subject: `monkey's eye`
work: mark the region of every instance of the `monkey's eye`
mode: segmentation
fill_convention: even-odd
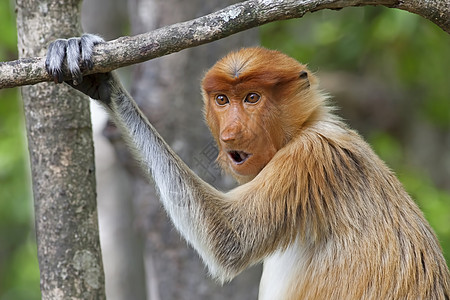
[[[251,103],[255,103],[259,101],[261,97],[259,94],[255,93],[249,93],[246,97],[244,101],[244,102]]]
[[[222,106],[228,103],[229,101],[226,95],[220,94],[215,97],[215,99],[216,103],[221,106]]]

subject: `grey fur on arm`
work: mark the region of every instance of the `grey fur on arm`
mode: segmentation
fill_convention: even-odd
[[[227,222],[222,210],[212,210],[211,207],[223,207],[225,202],[225,194],[218,191],[199,178],[170,148],[139,109],[133,99],[123,87],[114,72],[94,74],[82,77],[80,68],[92,67],[91,55],[94,45],[103,41],[100,37],[90,34],[86,34],[79,38],[72,38],[68,40],[57,40],[49,46],[46,63],[46,68],[59,84],[63,79],[63,65],[66,64],[73,81],[65,81],[71,86],[99,102],[106,108],[126,139],[135,156],[140,162],[147,176],[152,177],[158,189],[162,203],[170,216],[175,226],[185,238],[199,253],[213,276],[222,281],[230,280],[250,262],[240,262],[242,248],[238,246],[241,240]],[[211,232],[224,229],[228,228],[226,235],[218,235],[212,239]],[[232,252],[237,252],[232,255],[234,261],[226,261]],[[207,224],[214,224],[214,228],[208,228]]]

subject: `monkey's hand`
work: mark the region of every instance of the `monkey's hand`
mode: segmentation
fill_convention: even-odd
[[[60,39],[50,43],[45,64],[47,72],[53,76],[55,83],[59,83],[63,82],[64,78],[63,66],[67,67],[72,77],[72,81],[64,81],[68,84],[92,98],[108,104],[110,100],[112,89],[116,84],[117,78],[111,73],[100,73],[88,75],[83,78],[81,70],[92,69],[93,65],[92,59],[93,49],[95,45],[104,42],[103,38],[92,34],[83,34],[80,38]]]

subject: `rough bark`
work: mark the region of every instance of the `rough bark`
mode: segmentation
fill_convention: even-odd
[[[117,68],[141,62],[220,39],[238,32],[274,21],[302,17],[305,13],[318,11],[324,9],[339,9],[352,6],[378,5],[410,11],[430,20],[450,34],[450,0],[411,0],[405,1],[395,0],[277,0],[251,0],[236,4],[211,14],[188,21],[161,28],[147,33],[129,37],[122,37],[110,42],[99,45],[96,49],[94,59],[94,68],[90,70],[85,70],[84,74],[110,71]],[[44,58],[35,57],[0,64],[0,88],[31,84],[53,80],[44,70]]]
[[[94,152],[88,100],[67,86],[42,83],[32,86],[23,87],[21,91],[24,103],[27,127],[28,145],[31,163],[39,266],[40,270],[42,299],[104,299],[104,279],[98,232],[95,184]],[[19,57],[44,55],[47,44],[57,37],[79,35],[79,0],[50,1],[16,0]]]

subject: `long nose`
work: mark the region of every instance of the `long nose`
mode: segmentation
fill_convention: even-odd
[[[232,120],[234,121],[227,123],[220,133],[220,139],[224,142],[232,142],[238,139],[239,139],[242,134],[242,124],[236,119]]]

